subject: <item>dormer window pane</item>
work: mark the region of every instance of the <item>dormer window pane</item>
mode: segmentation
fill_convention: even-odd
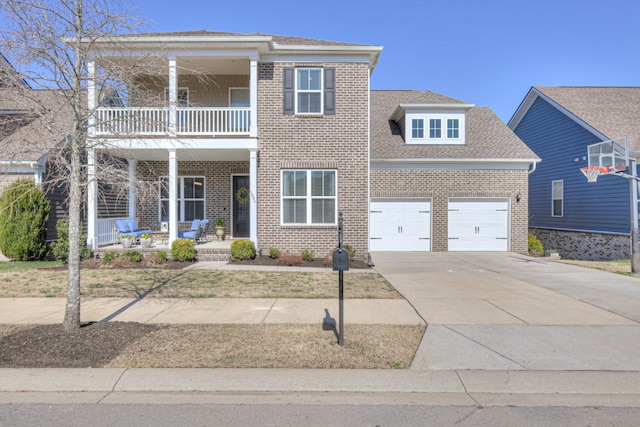
[[[441,129],[441,119],[430,119],[429,122],[429,137],[433,139],[437,139],[442,138]]]
[[[458,139],[459,137],[459,120],[457,119],[448,119],[447,122],[447,138],[452,139]]]
[[[422,119],[413,119],[412,122],[412,138],[416,139],[420,138],[424,138],[424,120]]]

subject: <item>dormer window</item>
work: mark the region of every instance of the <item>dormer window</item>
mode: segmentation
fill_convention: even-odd
[[[397,123],[403,132],[405,143],[409,145],[465,145],[465,127],[466,111],[474,107],[473,104],[400,104],[389,118]]]
[[[459,119],[447,119],[447,138],[450,139],[458,139],[459,137]]]
[[[429,122],[429,138],[432,139],[440,139],[441,137],[441,119],[430,119]]]
[[[412,122],[412,138],[415,139],[420,139],[424,138],[424,119],[413,119]]]

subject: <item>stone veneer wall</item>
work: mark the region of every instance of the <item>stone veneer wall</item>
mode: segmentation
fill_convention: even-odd
[[[231,180],[233,174],[249,174],[249,162],[216,162],[194,161],[178,161],[178,176],[205,176],[205,215],[211,222],[209,232],[215,233],[215,222],[218,217],[222,217],[225,227],[225,233],[231,235]],[[160,230],[158,198],[154,200],[140,201],[137,207],[137,215],[141,225],[149,226],[154,230]],[[160,176],[168,176],[168,162],[154,161],[152,162],[139,162],[137,166],[137,179],[158,183]],[[187,228],[191,221],[179,224],[180,229]]]
[[[448,198],[507,198],[511,200],[511,213],[510,222],[511,228],[510,251],[526,254],[528,250],[527,232],[528,226],[528,171],[504,170],[371,170],[371,198],[432,198],[432,251],[441,252],[448,250]],[[517,193],[521,194],[521,202],[516,202]]]
[[[536,228],[529,231],[536,236],[542,243],[545,251],[550,251],[557,252],[561,258],[568,259],[598,261],[624,259],[630,258],[631,254],[631,248],[630,237],[627,235],[596,233],[576,232]]]
[[[299,254],[305,247],[313,250],[317,257],[322,257],[336,248],[338,237],[337,226],[281,226],[281,169],[337,169],[337,194],[338,210],[344,214],[344,243],[352,245],[356,250],[356,258],[366,260],[368,248],[368,175],[369,157],[368,144],[369,122],[369,68],[367,63],[293,63],[260,63],[258,71],[259,138],[260,144],[258,175],[258,226],[259,246],[263,251],[271,247]],[[283,67],[320,66],[335,68],[335,115],[283,115]]]

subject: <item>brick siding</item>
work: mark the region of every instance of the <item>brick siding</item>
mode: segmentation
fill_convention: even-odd
[[[510,251],[526,254],[528,249],[527,237],[528,221],[527,195],[528,191],[528,171],[500,170],[410,170],[371,170],[371,198],[432,198],[432,231],[431,235],[432,251],[442,252],[448,250],[448,198],[506,198],[511,200],[510,235]],[[517,193],[521,194],[521,202],[516,202]]]

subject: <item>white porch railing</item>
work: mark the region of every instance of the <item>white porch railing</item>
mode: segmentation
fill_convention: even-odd
[[[96,109],[95,120],[96,136],[143,136],[156,135],[168,136],[170,128],[169,124],[170,120],[169,108],[127,108],[104,107]],[[188,107],[186,108],[177,108],[176,134],[187,136],[242,135],[249,134],[250,123],[250,108],[246,107],[238,108],[202,108]]]
[[[126,217],[118,218],[97,219],[97,246],[113,244],[118,242],[118,234],[115,227],[116,220],[125,219],[130,219]]]

